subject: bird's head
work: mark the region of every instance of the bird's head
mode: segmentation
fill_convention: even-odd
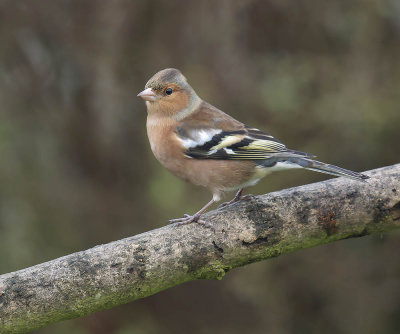
[[[161,113],[171,115],[178,113],[186,109],[195,103],[199,98],[193,89],[188,83],[186,79],[180,71],[172,68],[168,68],[160,71],[153,75],[146,84],[145,89],[137,95],[146,101],[147,108],[149,113]]]

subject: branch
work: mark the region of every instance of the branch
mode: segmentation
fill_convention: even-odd
[[[204,218],[214,226],[214,230],[195,224],[180,226],[168,226],[70,255],[15,272],[0,276],[0,333],[21,333],[59,321],[79,317],[148,296],[181,283],[198,279],[220,279],[231,269],[300,249],[320,245],[337,240],[377,233],[400,227],[400,164],[366,172],[372,177],[366,183],[339,178],[255,197],[250,201],[242,202],[208,213]]]

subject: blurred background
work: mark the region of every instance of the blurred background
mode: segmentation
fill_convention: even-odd
[[[163,169],[151,154],[145,130],[146,112],[144,102],[136,97],[152,74],[166,67],[179,67],[202,98],[248,124],[265,130],[283,141],[291,148],[316,154],[320,160],[358,171],[371,169],[400,162],[400,4],[399,0],[320,1],[316,0],[154,1],[2,1],[0,6],[0,272],[5,273],[162,226],[170,219],[194,212],[210,199],[209,192],[180,181]],[[199,281],[178,286],[148,298],[82,318],[51,325],[34,333],[111,334],[146,333],[272,333],[400,333],[400,233],[392,233],[339,242],[290,254],[232,271],[221,281]],[[304,171],[275,173],[247,191],[258,194],[326,179],[325,175]]]

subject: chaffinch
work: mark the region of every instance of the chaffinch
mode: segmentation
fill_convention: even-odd
[[[271,172],[284,169],[303,168],[337,176],[345,176],[359,180],[367,180],[368,176],[332,165],[313,160],[311,155],[303,152],[287,149],[284,144],[270,135],[256,128],[250,127],[240,122],[213,106],[202,100],[188,83],[185,78],[178,69],[169,68],[156,73],[147,83],[143,91],[137,95],[145,100],[148,114],[147,121],[147,132],[152,151],[159,162],[176,176],[197,185],[203,186],[212,192],[213,196],[210,202],[193,215],[185,214],[183,218],[170,220],[171,223],[185,224],[193,222],[209,225],[201,219],[201,215],[215,202],[219,201],[224,192],[238,190],[234,198],[228,204],[241,200],[243,188],[254,185],[262,178]]]

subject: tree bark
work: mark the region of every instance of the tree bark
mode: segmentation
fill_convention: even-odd
[[[337,240],[377,233],[400,227],[400,164],[366,172],[371,177],[366,183],[340,178],[266,194],[208,213],[204,218],[213,225],[212,229],[195,223],[181,226],[168,226],[63,257],[15,272],[0,276],[0,333],[23,333],[58,321],[79,317],[154,294],[160,291],[185,282],[198,279],[220,279],[231,269],[300,249],[320,245]]]

